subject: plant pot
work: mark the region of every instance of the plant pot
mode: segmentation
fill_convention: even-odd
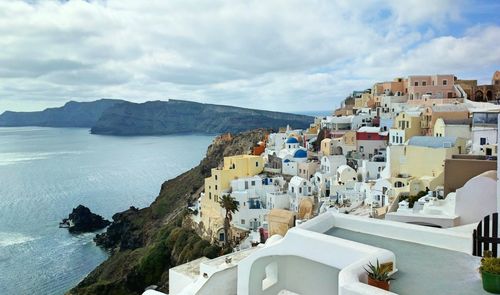
[[[500,275],[498,274],[494,274],[486,272],[482,272],[482,279],[483,289],[488,292],[496,294],[500,294]]]
[[[373,279],[370,277],[368,277],[368,284],[375,287],[389,291],[389,282],[387,281],[380,281]]]

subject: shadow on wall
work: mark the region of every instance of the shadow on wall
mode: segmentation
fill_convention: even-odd
[[[249,294],[262,295],[274,295],[279,293],[280,291],[285,290],[304,295],[333,294],[338,290],[338,278],[340,270],[327,265],[297,256],[289,255],[271,256],[259,258],[253,263],[250,274],[249,283]]]

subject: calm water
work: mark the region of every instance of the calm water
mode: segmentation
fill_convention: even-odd
[[[87,129],[26,127],[28,128],[0,128],[0,294],[62,294],[77,283],[106,258],[107,254],[91,242],[94,234],[72,235],[65,230],[58,228],[58,222],[79,204],[84,204],[93,211],[110,219],[113,214],[133,206],[142,207],[149,205],[157,195],[162,182],[179,174],[199,163],[212,139],[208,136],[121,137],[90,135]]]

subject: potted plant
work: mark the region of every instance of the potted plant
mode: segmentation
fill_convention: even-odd
[[[368,268],[364,268],[368,275],[368,284],[375,287],[383,289],[389,291],[389,281],[394,280],[394,279],[390,277],[390,267],[382,265],[381,266],[378,260],[377,261],[376,266],[371,263],[371,261],[368,265],[367,264]]]
[[[481,260],[481,265],[479,269],[481,274],[482,278],[483,289],[488,292],[496,294],[500,294],[500,258],[491,257],[491,253],[485,251],[485,256]]]

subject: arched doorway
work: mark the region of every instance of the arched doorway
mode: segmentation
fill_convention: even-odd
[[[493,98],[492,91],[490,90],[489,89],[486,93],[486,97],[488,101],[492,100]]]
[[[477,90],[479,91],[476,91],[475,96],[475,101],[482,101],[484,100],[483,93],[481,90]]]

